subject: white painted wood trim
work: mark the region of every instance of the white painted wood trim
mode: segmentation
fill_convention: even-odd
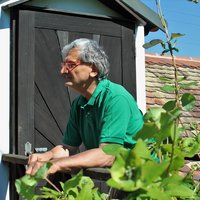
[[[0,199],[10,200],[9,199],[9,172],[8,168],[5,164],[1,162],[1,155],[4,153],[9,153],[9,134],[9,123],[10,115],[9,117],[10,111],[10,27],[9,18],[8,13],[3,12],[1,9],[1,4],[0,6],[0,59],[0,91],[1,95],[0,102],[0,128],[1,126],[0,137],[0,176],[3,181],[0,182]]]
[[[145,80],[145,50],[142,46],[144,43],[144,26],[140,25],[138,27],[137,26],[135,31],[136,35],[135,41],[136,51],[136,83],[137,89],[136,87],[137,93],[137,102],[139,107],[144,114],[146,111],[146,99]]]

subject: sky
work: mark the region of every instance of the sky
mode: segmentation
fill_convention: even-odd
[[[179,37],[176,46],[180,51],[173,53],[177,56],[185,56],[189,57],[200,58],[200,2],[197,4],[190,2],[187,0],[160,0],[162,11],[166,20],[167,20],[168,24],[169,33],[177,33],[186,34],[182,37]],[[150,32],[145,38],[145,43],[146,43],[154,39],[160,39],[166,41],[166,37],[164,33],[160,30],[156,32]],[[155,0],[140,0],[153,10],[157,12]],[[160,54],[163,50],[160,44],[156,46],[145,50],[147,52],[158,53]]]

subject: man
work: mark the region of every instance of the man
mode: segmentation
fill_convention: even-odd
[[[111,166],[114,160],[113,156],[105,154],[102,150],[103,146],[109,143],[115,143],[120,144],[130,149],[134,145],[133,136],[143,127],[143,117],[133,97],[125,89],[125,88],[108,80],[109,66],[107,56],[103,50],[95,41],[82,38],[74,41],[64,47],[62,52],[63,54],[64,61],[61,65],[61,73],[66,79],[65,86],[73,88],[80,93],[80,96],[73,101],[70,113],[70,117],[66,129],[63,141],[63,145],[58,145],[49,151],[42,154],[33,154],[29,157],[27,173],[32,175],[46,162],[50,161],[53,165],[49,170],[49,174],[61,171],[69,171],[77,168],[104,167]],[[80,153],[76,152],[82,141],[87,150]]]

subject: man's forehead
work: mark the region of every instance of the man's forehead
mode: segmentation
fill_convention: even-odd
[[[75,60],[79,59],[79,55],[80,51],[78,48],[73,48],[71,49],[70,49],[65,59],[66,60]]]

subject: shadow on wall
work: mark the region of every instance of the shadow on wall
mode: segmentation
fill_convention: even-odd
[[[10,19],[9,14],[10,16],[9,11],[10,10],[6,10],[6,11],[1,8],[0,9],[0,29],[3,29],[11,27],[10,26],[10,20],[9,22]]]
[[[6,198],[7,191],[8,189],[9,178],[8,167],[1,161],[1,157],[0,160],[0,198],[1,200],[5,200]]]

